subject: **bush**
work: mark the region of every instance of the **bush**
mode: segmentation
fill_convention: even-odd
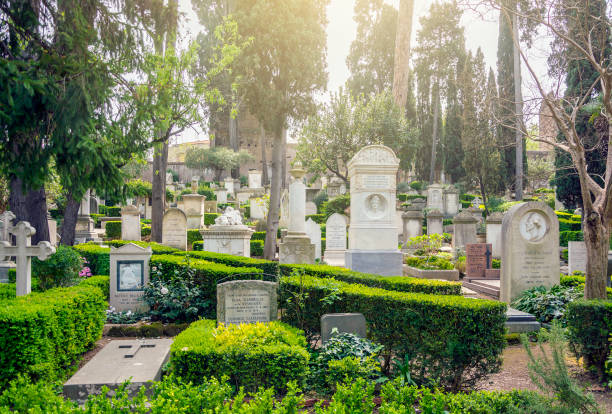
[[[172,254],[176,252],[181,252],[181,250],[179,249],[163,245],[155,242],[135,241],[113,240],[105,242],[107,245],[115,247],[120,247],[126,244],[131,243],[144,248],[151,247],[153,255],[166,254]]]
[[[307,275],[319,278],[331,278],[346,282],[395,291],[447,295],[461,295],[461,283],[400,276],[382,276],[375,274],[361,273],[338,267],[323,265],[297,265],[281,264],[280,268],[282,275],[289,276],[295,269]]]
[[[101,247],[99,245],[91,243],[85,243],[73,246],[72,248],[86,260],[93,274],[104,275],[110,275],[110,249]]]
[[[311,370],[309,378],[309,386],[315,389],[320,393],[326,394],[335,389],[336,384],[348,380],[352,382],[359,378],[377,381],[381,376],[380,364],[377,359],[382,346],[365,339],[349,333],[341,333],[336,335],[320,348],[311,362]]]
[[[250,240],[250,256],[255,256],[260,257],[264,255],[264,241],[260,240]]]
[[[605,364],[610,352],[610,348],[607,340],[612,333],[612,301],[608,300],[588,300],[580,299],[569,304],[567,308],[566,319],[568,330],[568,335],[571,347],[576,356],[584,358],[586,366],[590,368],[594,368],[602,380],[605,378]]]
[[[421,191],[426,187],[425,183],[418,181],[414,181],[410,183],[410,188],[411,188],[417,191]]]
[[[581,231],[581,222],[578,220],[560,218],[558,219],[559,223],[559,228],[560,232],[567,231]]]
[[[306,349],[306,342],[302,332],[279,322],[232,325],[216,327],[216,322],[211,320],[201,320],[196,322],[176,337],[171,347],[171,370],[182,379],[199,385],[208,377],[221,378],[228,375],[230,381],[236,388],[241,387],[253,391],[260,387],[273,387],[281,391],[286,390],[288,382],[304,383],[308,370],[309,354]]]
[[[106,221],[105,233],[107,238],[115,239],[116,238],[120,238],[121,236],[121,226],[122,222],[120,221],[108,221],[107,223]]]
[[[143,237],[150,236],[151,232],[151,226],[146,224],[141,224],[141,237]]]
[[[197,296],[199,302],[209,301],[211,307],[201,306],[197,307],[203,309],[207,312],[202,316],[212,318],[216,317],[216,290],[217,284],[220,280],[239,274],[252,274],[263,273],[260,269],[253,267],[231,267],[223,264],[191,258],[190,256],[168,255],[153,255],[150,261],[151,271],[151,282],[158,280],[164,284],[171,283],[174,279],[184,280],[186,283],[186,288],[197,286],[200,291]],[[187,275],[189,275],[189,282],[186,282]],[[252,278],[256,278],[255,274]]]
[[[50,256],[44,262],[36,258],[32,258],[32,275],[38,280],[40,289],[45,290],[56,287],[66,287],[76,284],[79,276],[79,272],[83,266],[83,260],[77,252],[69,247],[63,245],[59,245],[55,253]]]
[[[107,217],[120,217],[121,215],[121,208],[120,206],[116,206],[110,207],[106,206],[105,209],[105,213]],[[99,211],[102,213],[102,210]]]
[[[560,234],[560,245],[566,247],[568,246],[568,242],[571,241],[580,241],[584,240],[582,231],[561,231]]]
[[[221,215],[218,213],[205,213],[204,216],[204,224],[207,226],[214,225],[215,223],[215,219]]]
[[[104,299],[108,300],[109,296],[110,286],[110,281],[109,276],[103,275],[95,275],[97,276],[92,276],[88,278],[82,279],[79,284],[79,286],[92,286],[100,289],[102,291]]]
[[[0,359],[0,389],[20,374],[37,380],[42,379],[49,381],[63,378],[73,363],[101,337],[105,311],[108,305],[101,289],[94,284],[101,279],[94,279],[85,284],[66,288],[56,288],[40,293],[34,293],[13,299],[4,300],[0,309],[0,348],[2,352]]]
[[[317,207],[317,211],[322,211],[322,205],[329,200],[329,199],[326,188],[317,193],[313,201]]]
[[[178,251],[175,255],[185,255],[194,258],[227,265],[227,266],[238,267],[252,267],[260,269],[265,274],[276,276],[279,274],[279,262],[253,258],[249,258],[241,256],[236,256],[227,254],[201,251],[184,252]]]
[[[369,332],[371,339],[384,345],[385,371],[388,372],[392,353],[402,360],[409,355],[409,369],[413,379],[422,384],[437,380],[442,385],[453,390],[471,386],[490,373],[498,371],[501,365],[501,353],[505,344],[506,304],[494,301],[469,299],[458,296],[418,294],[392,291],[301,275],[281,277],[281,305],[284,309],[283,320],[306,331],[309,337],[315,337],[320,330],[320,317],[326,313],[360,312],[369,322]]]
[[[548,289],[542,286],[532,288],[525,291],[516,299],[512,303],[512,307],[521,311],[533,314],[540,323],[550,323],[554,320],[558,320],[565,324],[564,318],[567,306],[570,302],[574,301],[583,296],[583,292],[576,288],[556,285]]]
[[[324,203],[323,204],[322,212],[325,216],[326,220],[334,213],[345,214],[345,210],[350,206],[350,195],[349,193],[336,197]]]
[[[193,243],[197,241],[203,241],[202,236],[198,229],[188,229],[187,232],[187,246],[193,246]]]
[[[306,215],[305,218],[307,221],[309,218],[312,219],[315,223],[320,224],[321,224],[325,223],[326,219],[326,218],[325,214],[313,214],[311,215]]]
[[[440,256],[433,256],[421,257],[409,256],[405,258],[405,263],[409,266],[424,270],[453,270],[455,267],[451,261],[444,258]]]
[[[260,240],[265,241],[266,235],[266,231],[257,231],[253,233],[251,237],[251,240]]]

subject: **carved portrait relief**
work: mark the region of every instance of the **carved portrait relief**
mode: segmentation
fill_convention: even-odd
[[[365,203],[365,207],[366,215],[371,219],[377,219],[382,218],[385,214],[387,206],[386,200],[384,196],[380,194],[373,194],[366,198]]]
[[[541,213],[537,211],[528,211],[521,219],[519,225],[521,236],[526,240],[530,242],[536,242],[542,239],[546,234],[548,230],[548,225],[547,218]]]

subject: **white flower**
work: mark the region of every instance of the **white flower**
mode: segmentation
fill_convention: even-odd
[[[169,291],[166,287],[162,287],[161,289],[161,293],[162,295],[166,295],[170,292]]]

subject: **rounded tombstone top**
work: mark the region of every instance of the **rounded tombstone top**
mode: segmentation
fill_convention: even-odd
[[[501,223],[503,220],[504,214],[500,212],[494,212],[487,217],[486,222],[487,223]]]
[[[399,160],[391,148],[380,144],[376,144],[367,146],[358,151],[348,163],[347,165],[349,169],[357,165],[373,165],[377,166],[386,165],[395,167],[399,167]]]
[[[427,215],[428,218],[439,218],[443,217],[443,213],[439,210],[437,209],[433,209],[428,212]]]
[[[140,210],[135,206],[133,205],[126,205],[128,206],[124,206],[121,210],[121,215],[138,215],[140,214]]]
[[[518,232],[523,240],[529,243],[537,244],[543,241],[551,231],[555,234],[558,234],[558,220],[553,210],[545,203],[534,201],[522,203],[512,206],[504,216],[502,224],[502,229],[508,229],[510,225],[518,227]]]
[[[326,226],[328,227],[341,225],[346,226],[348,222],[347,217],[341,214],[337,213],[333,213],[327,220],[326,222]]]
[[[476,223],[477,219],[466,209],[462,209],[453,219],[453,223]]]
[[[172,207],[166,210],[164,214],[164,218],[172,216],[178,216],[182,217],[186,222],[187,220],[187,216],[183,210],[178,208]]]

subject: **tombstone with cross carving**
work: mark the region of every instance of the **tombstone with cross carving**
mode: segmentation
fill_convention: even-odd
[[[17,271],[16,280],[16,292],[17,296],[28,295],[31,291],[31,261],[32,257],[37,257],[41,260],[46,260],[51,254],[55,253],[55,248],[47,241],[40,241],[37,246],[31,246],[31,236],[35,234],[35,229],[31,226],[29,222],[21,221],[14,226],[9,230],[10,234],[14,235],[16,240],[16,245],[12,247],[9,241],[0,241],[0,260],[7,260],[12,256],[16,257]]]

